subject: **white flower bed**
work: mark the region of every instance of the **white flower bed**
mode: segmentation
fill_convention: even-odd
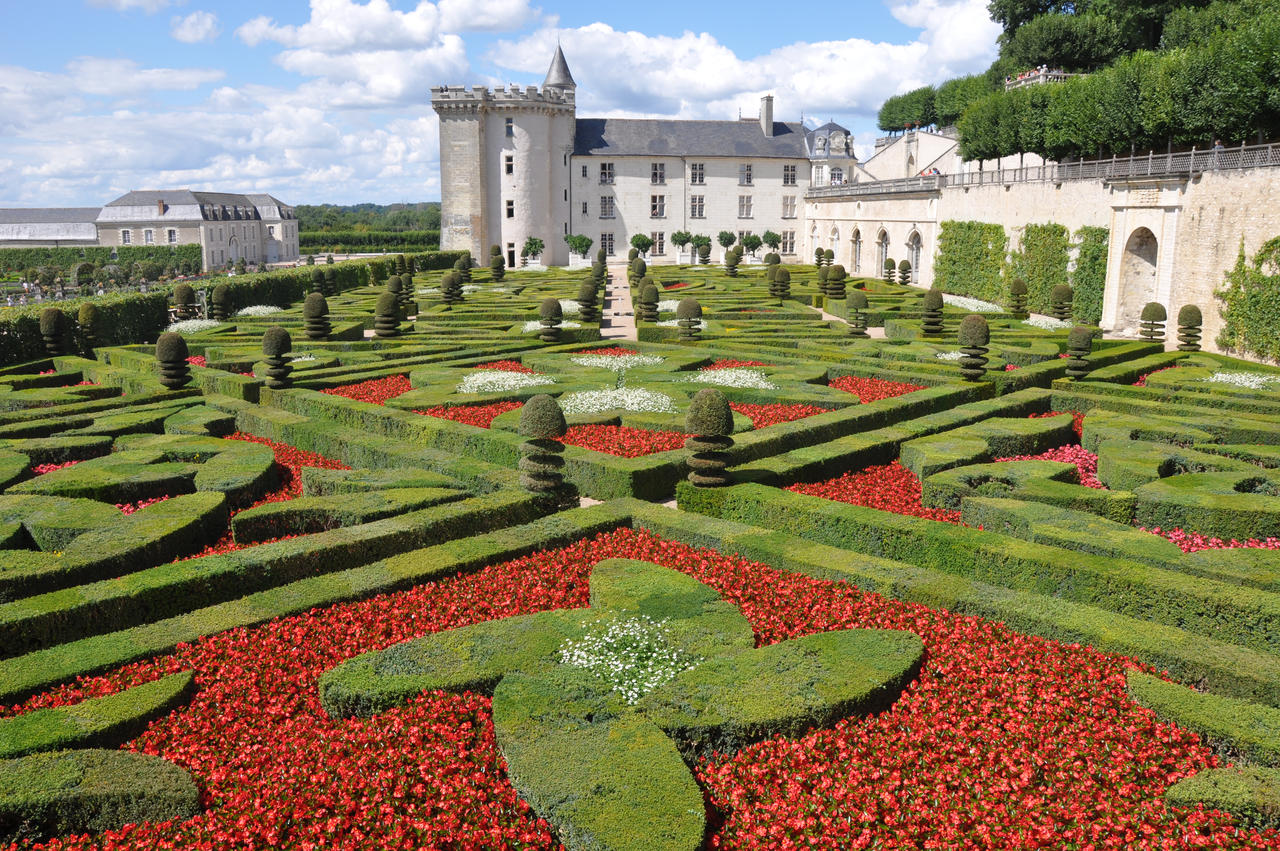
[[[464,294],[472,294],[481,291],[482,287],[480,285],[472,284],[464,284],[461,288],[461,292]]]
[[[429,287],[427,288],[417,290],[417,295],[427,296],[438,295],[442,292],[439,287]]]
[[[612,410],[623,410],[635,412],[676,413],[676,409],[671,398],[664,394],[640,388],[623,388],[568,393],[559,399],[564,414],[589,414]]]
[[[678,309],[679,300],[673,299],[665,299],[658,301],[657,308],[660,313],[673,313]]]
[[[1073,327],[1071,322],[1060,320],[1050,317],[1031,317],[1022,321],[1022,324],[1034,327],[1043,330],[1061,330]]]
[[[769,381],[762,370],[749,368],[726,368],[715,370],[701,371],[685,379],[690,382],[736,388],[764,389],[768,390],[777,389],[777,385]]]
[[[477,370],[468,376],[455,387],[457,393],[479,393],[502,392],[537,386],[555,384],[555,379],[549,376],[502,370]]]
[[[172,323],[166,329],[167,332],[177,333],[181,335],[190,335],[197,334],[212,330],[223,325],[223,323],[217,320],[207,319],[191,319]]]
[[[283,308],[278,307],[271,305],[252,305],[238,311],[233,315],[246,317],[265,316],[275,314],[283,311]]]
[[[540,320],[534,320],[524,323],[523,328],[523,333],[529,333],[539,331],[542,327]],[[581,327],[580,323],[563,321],[555,327],[562,329],[576,329]]]
[[[316,357],[312,354],[306,353],[291,353],[290,357],[293,362],[315,361]]]
[[[606,369],[619,372],[642,366],[654,366],[662,363],[664,358],[652,355],[604,355],[595,354],[575,356],[570,358],[571,363],[584,367]]]
[[[968,297],[949,294],[942,294],[944,304],[977,313],[989,313],[1002,312],[1003,308],[996,304]]]
[[[656,621],[644,615],[594,623],[582,639],[565,641],[558,652],[561,663],[588,671],[606,682],[630,704],[635,704],[641,697],[668,682],[679,674],[695,667],[703,660],[674,647],[664,621]]]
[[[935,355],[937,359],[945,361],[957,361],[963,358],[964,355],[961,351],[955,350],[956,351],[940,352]]]
[[[563,315],[578,315],[581,311],[581,306],[578,301],[570,299],[560,299],[559,301]]]
[[[669,320],[664,320],[656,322],[655,325],[659,327],[679,327],[678,323],[682,320],[674,319]],[[700,330],[706,330],[708,326],[706,320],[701,320],[698,326]]]
[[[1280,377],[1266,374],[1249,372],[1229,372],[1219,371],[1214,373],[1206,380],[1210,382],[1227,384],[1251,390],[1269,390],[1269,385],[1280,382]]]

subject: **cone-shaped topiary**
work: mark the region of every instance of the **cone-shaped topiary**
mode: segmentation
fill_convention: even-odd
[[[1029,317],[1027,306],[1028,288],[1025,280],[1019,276],[1010,281],[1009,296],[1009,312],[1019,319],[1025,319]]]
[[[272,326],[263,334],[262,349],[267,366],[266,373],[267,378],[266,383],[270,389],[286,389],[291,385],[290,376],[292,369],[291,359],[287,356],[292,346],[291,337],[287,330],[279,326]]]
[[[699,391],[691,400],[686,418],[686,432],[691,435],[685,442],[685,448],[692,452],[687,462],[690,469],[688,480],[697,487],[712,487],[730,484],[731,478],[727,471],[728,461],[727,450],[732,447],[733,417],[728,400],[720,390],[715,388],[706,388]]]
[[[518,433],[527,440],[520,447],[521,457],[519,463],[521,487],[536,493],[554,493],[564,490],[562,470],[564,463],[562,456],[563,444],[559,439],[564,436],[567,428],[562,409],[556,399],[546,394],[538,394],[527,400],[521,409]]]
[[[593,277],[587,277],[580,283],[577,299],[579,306],[579,314],[584,322],[596,322],[599,318],[599,312],[597,306],[597,287]]]
[[[784,267],[778,266],[771,267],[772,277],[769,289],[770,293],[773,297],[777,298],[780,304],[786,299],[790,297],[790,284],[791,278],[790,271]]]
[[[655,323],[658,319],[658,303],[659,299],[656,286],[651,280],[646,283],[642,283],[640,288],[638,310],[638,318],[642,321]]]
[[[910,284],[912,279],[912,268],[911,263],[905,259],[898,263],[898,275],[897,282],[904,285]]]
[[[46,351],[50,355],[60,355],[64,353],[63,340],[66,328],[66,322],[65,317],[61,310],[55,307],[47,307],[40,312],[39,319],[39,327]]]
[[[958,333],[958,340],[963,357],[960,361],[960,371],[963,378],[968,381],[978,381],[985,377],[989,337],[989,327],[985,318],[976,314],[969,314],[961,321]]]
[[[303,308],[304,332],[309,339],[316,340],[325,340],[331,332],[331,325],[328,318],[328,308],[327,301],[322,294],[313,292],[305,298]]]
[[[81,337],[87,350],[91,350],[98,343],[97,336],[99,320],[99,310],[93,302],[84,302],[79,309],[77,319]]]
[[[539,338],[543,343],[557,343],[560,339],[560,326],[562,319],[562,308],[558,299],[554,297],[546,297],[541,303],[539,309],[539,315],[541,327]]]
[[[1167,319],[1167,313],[1163,305],[1157,302],[1149,302],[1143,308],[1140,315],[1140,335],[1145,341],[1163,343],[1165,338],[1165,329],[1164,324]]]
[[[375,308],[374,328],[375,336],[381,338],[391,338],[399,336],[400,307],[395,293],[388,290],[379,295]]]
[[[506,263],[499,249],[499,252],[492,254],[489,261],[489,266],[492,280],[495,282],[500,282],[505,279]],[[498,246],[493,246],[493,248],[498,248]]]
[[[1178,350],[1182,351],[1193,352],[1200,350],[1201,328],[1203,320],[1200,308],[1192,303],[1181,307],[1178,313],[1178,332],[1177,337],[1179,341]]]
[[[702,309],[699,302],[694,297],[686,297],[678,303],[676,312],[680,338],[684,340],[696,340],[700,337]]]
[[[213,288],[210,299],[210,318],[219,321],[226,321],[232,314],[230,295],[230,287],[224,283],[220,283]]]
[[[896,264],[891,258],[886,258],[883,265],[882,279],[888,282],[892,282],[895,280]]]
[[[846,282],[847,273],[845,269],[842,265],[837,264],[827,267],[827,281],[826,294],[828,299],[833,299],[840,300],[846,297]]]
[[[1066,372],[1068,379],[1077,380],[1086,377],[1090,369],[1090,364],[1085,358],[1091,353],[1094,336],[1094,330],[1088,326],[1076,325],[1068,333],[1068,358],[1066,364]]]
[[[922,303],[923,316],[922,321],[922,333],[928,336],[936,336],[944,333],[943,310],[943,294],[941,290],[935,287],[925,292]]]
[[[172,297],[176,315],[178,319],[182,320],[196,318],[198,311],[195,291],[190,284],[181,283],[173,288]]]
[[[155,353],[160,383],[169,390],[176,390],[186,385],[190,380],[190,368],[187,360],[189,353],[185,339],[178,333],[166,332],[160,335],[156,344]]]
[[[312,269],[311,274],[311,292],[324,293],[324,282],[325,278],[323,270],[317,267]]]
[[[856,288],[847,292],[848,323],[850,327],[849,336],[859,338],[869,338],[867,329],[868,323],[867,310],[869,305],[865,292]]]
[[[1060,284],[1052,288],[1050,296],[1052,317],[1061,321],[1070,321],[1072,317],[1074,292],[1070,285]]]

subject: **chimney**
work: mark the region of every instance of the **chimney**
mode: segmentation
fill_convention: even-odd
[[[762,131],[765,137],[770,138],[774,137],[773,100],[772,95],[766,95],[761,98],[760,117],[760,122]]]
[[[166,206],[164,200],[160,199],[161,200],[157,200],[157,216],[163,216],[165,212]]]

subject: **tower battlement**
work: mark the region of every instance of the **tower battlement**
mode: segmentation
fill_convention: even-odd
[[[432,87],[431,92],[431,104],[436,109],[518,108],[525,107],[554,108],[559,107],[572,110],[575,106],[575,92],[572,88],[546,87],[541,89],[534,85],[523,87],[517,84],[491,89],[480,86],[454,86]]]

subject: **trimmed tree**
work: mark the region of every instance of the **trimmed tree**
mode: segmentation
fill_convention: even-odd
[[[230,298],[230,287],[224,283],[220,283],[213,288],[210,298],[210,317],[217,321],[226,321],[232,314]]]
[[[838,264],[827,267],[827,283],[826,292],[827,298],[832,299],[841,300],[846,298],[846,287],[845,283],[847,275],[845,268],[841,265]]]
[[[331,331],[331,325],[328,319],[328,307],[326,299],[322,294],[313,292],[306,297],[303,306],[303,316],[304,332],[309,339],[316,340],[326,340]]]
[[[380,294],[375,305],[374,333],[377,338],[393,338],[400,335],[400,306],[396,294],[389,290]]]
[[[692,297],[686,297],[679,302],[676,313],[680,339],[688,341],[696,340],[700,338],[702,310],[699,301]]]
[[[777,298],[780,305],[786,299],[790,297],[790,285],[791,277],[790,272],[787,268],[779,266],[770,267],[772,277],[769,289],[771,296]]]
[[[55,307],[47,307],[40,312],[39,319],[39,329],[47,354],[54,356],[64,354],[64,339],[66,328],[66,319],[61,310]]]
[[[545,249],[545,245],[544,241],[537,237],[531,236],[526,239],[521,251],[522,265],[527,261],[527,258],[540,257]]]
[[[723,230],[717,234],[717,242],[726,250],[737,241],[737,237],[732,231]]]
[[[1167,318],[1167,313],[1163,305],[1157,302],[1149,302],[1143,307],[1140,317],[1140,336],[1146,341],[1154,343],[1163,343],[1165,339],[1165,322]]]
[[[687,461],[689,468],[688,481],[698,487],[716,487],[731,484],[731,478],[727,471],[728,463],[727,450],[733,446],[733,416],[728,400],[720,390],[715,388],[705,388],[697,392],[690,403],[686,418],[686,432],[693,435],[686,439],[684,447],[692,453]]]
[[[741,241],[741,246],[748,253],[754,256],[756,251],[763,245],[763,241],[760,236],[753,234],[746,234]]]
[[[599,318],[599,313],[597,309],[597,297],[598,293],[595,281],[592,277],[587,277],[580,284],[577,298],[580,316],[584,322],[596,322]]]
[[[650,280],[641,284],[639,294],[638,317],[641,321],[650,322],[656,322],[658,318],[658,304],[659,298],[656,285]]]
[[[1069,356],[1066,363],[1066,376],[1074,381],[1086,377],[1090,369],[1090,364],[1086,359],[1091,352],[1094,336],[1093,328],[1082,325],[1076,325],[1068,333],[1067,352]]]
[[[670,237],[672,244],[676,246],[679,251],[683,253],[692,240],[692,234],[687,231],[681,230],[672,233]]]
[[[891,283],[895,281],[896,265],[894,261],[890,258],[886,258],[884,262],[882,276],[883,280]]]
[[[195,291],[190,284],[181,283],[174,287],[172,294],[173,303],[178,320],[194,319],[198,313],[197,303]]]
[[[710,264],[711,248],[710,238],[702,237],[708,241],[700,243],[697,247],[699,265],[706,265]]]
[[[925,292],[922,302],[923,315],[922,320],[922,333],[927,336],[938,336],[944,334],[943,307],[943,294],[941,290],[935,287]]]
[[[768,247],[775,253],[779,250],[782,240],[781,235],[771,230],[766,230],[761,237],[762,244]]]
[[[1188,304],[1181,307],[1178,313],[1178,329],[1177,338],[1179,342],[1178,351],[1193,352],[1200,351],[1201,328],[1203,320],[1202,313],[1199,307],[1193,304]]]
[[[518,434],[526,439],[520,446],[521,455],[518,465],[520,472],[520,483],[523,488],[534,493],[552,495],[564,492],[563,468],[564,462],[562,455],[564,446],[560,439],[566,434],[567,426],[562,409],[556,399],[546,394],[538,394],[527,400],[521,409]]]
[[[492,254],[489,260],[489,265],[491,277],[494,282],[500,282],[505,278],[506,264],[499,247],[498,253]],[[493,246],[495,249],[499,246]]]
[[[1016,277],[1010,282],[1009,295],[1009,310],[1017,319],[1026,319],[1030,316],[1027,309],[1028,287],[1026,281],[1020,277]]]
[[[77,319],[80,333],[86,352],[90,352],[97,343],[97,334],[99,318],[99,310],[94,302],[84,302],[79,309]]]
[[[737,248],[730,248],[725,251],[724,261],[726,276],[734,278],[738,277],[738,266],[742,257]]]
[[[188,361],[189,351],[185,340],[179,333],[165,332],[160,335],[156,343],[155,352],[159,382],[168,390],[177,390],[191,381],[190,368]]]
[[[320,268],[313,268],[310,275],[311,281],[311,292],[324,292],[324,279],[325,281],[324,271]]]
[[[911,264],[908,260],[904,259],[899,262],[897,267],[898,273],[898,283],[905,285],[911,284],[912,278],[912,268]]]
[[[459,258],[453,265],[453,269],[458,275],[461,282],[466,283],[471,283],[471,260],[469,255]]]
[[[850,327],[849,336],[864,339],[870,337],[867,331],[868,323],[867,315],[868,301],[866,294],[862,290],[855,289],[848,291],[847,298],[848,321]]]
[[[538,338],[545,343],[558,343],[560,339],[560,325],[562,321],[562,308],[558,298],[548,296],[542,300],[539,309],[539,319],[541,326]]]
[[[653,246],[653,240],[648,236],[642,233],[635,233],[630,239],[630,245],[642,256],[646,254]]]
[[[1052,288],[1050,296],[1052,317],[1060,321],[1070,321],[1072,316],[1074,292],[1070,285],[1060,283]]]
[[[262,350],[267,367],[266,372],[266,385],[272,389],[286,389],[291,385],[290,374],[293,368],[288,354],[291,350],[291,337],[287,330],[279,326],[272,326],[265,331],[262,342]]]
[[[985,376],[989,338],[989,327],[985,318],[977,314],[969,314],[961,321],[958,333],[958,340],[963,356],[960,361],[961,376],[967,381],[980,381]]]

